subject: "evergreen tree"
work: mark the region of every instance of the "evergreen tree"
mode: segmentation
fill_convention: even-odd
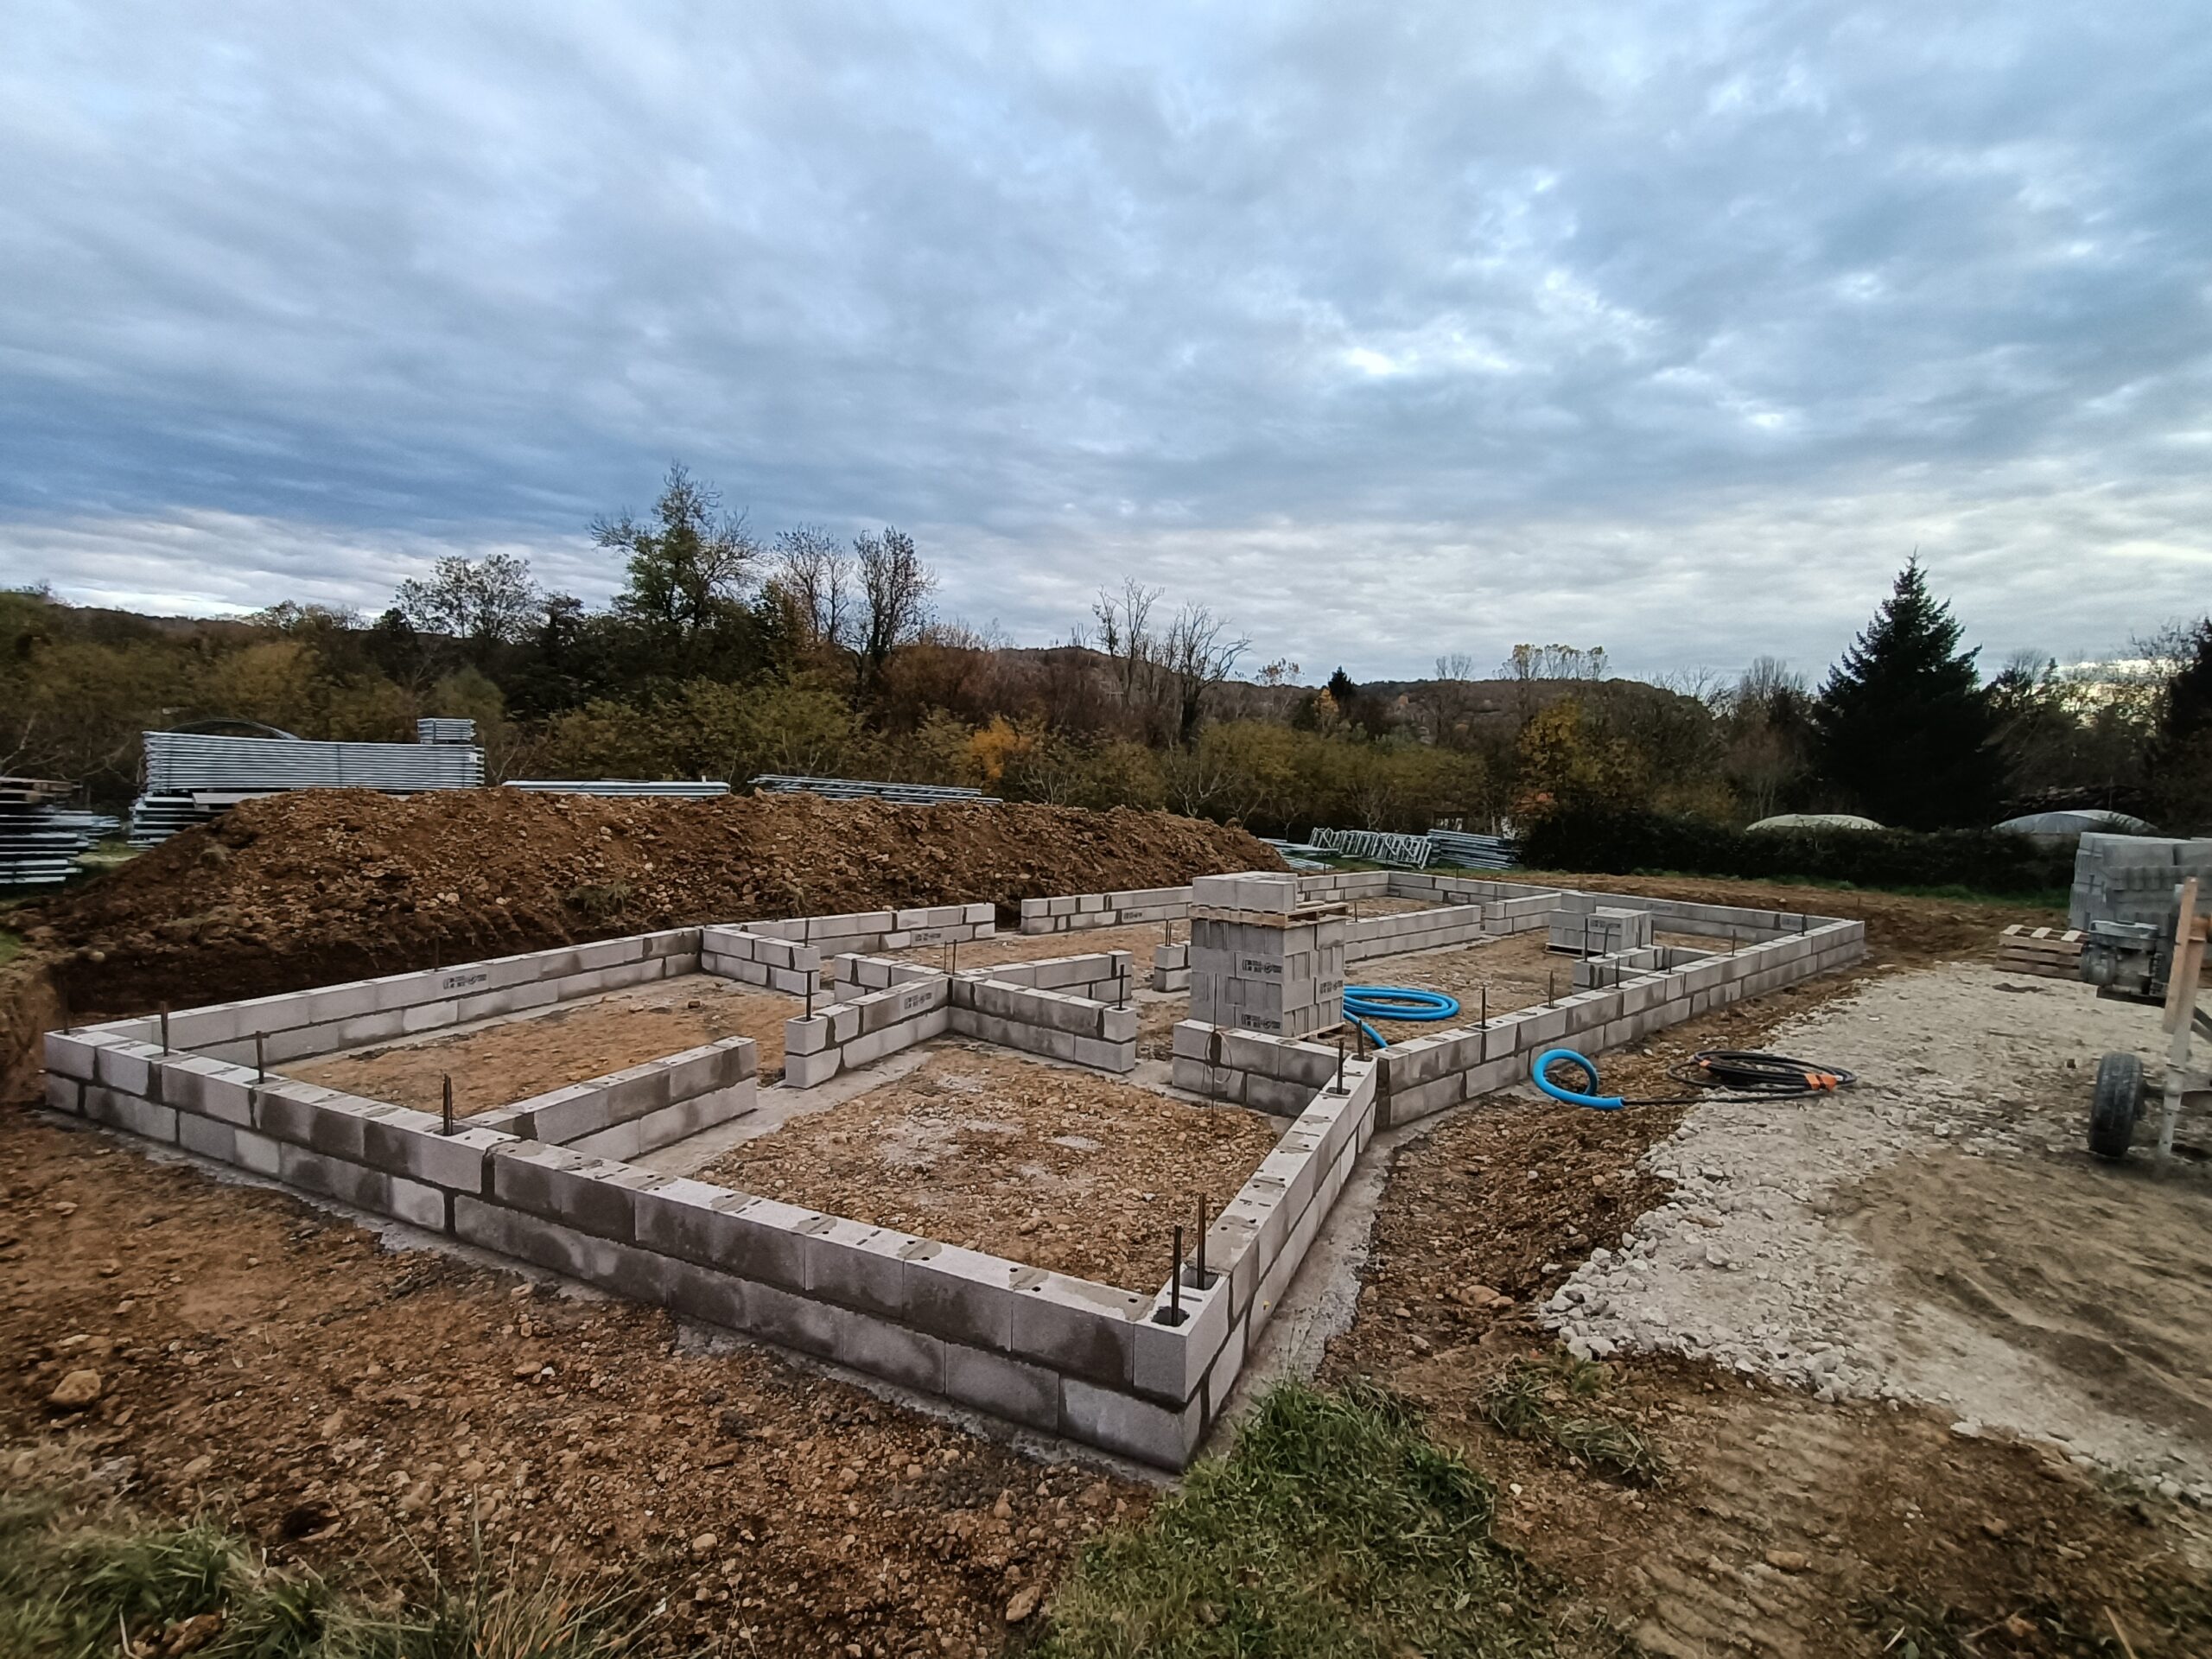
[[[1960,651],[1961,628],[1944,602],[1931,596],[1916,557],[1905,567],[1875,619],[1831,671],[1812,713],[1823,779],[1859,810],[1890,826],[1915,829],[1986,825],[1993,820],[2004,787],[2004,762],[1996,744],[1996,717],[1979,679],[1973,651]]]
[[[2202,619],[2183,635],[2181,663],[2166,685],[2148,759],[2152,791],[2163,826],[2171,833],[2201,833],[2212,820],[2212,618]]]

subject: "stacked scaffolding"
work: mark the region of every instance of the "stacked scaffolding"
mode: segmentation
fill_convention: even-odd
[[[479,747],[443,739],[414,744],[314,741],[292,738],[251,738],[174,732],[144,733],[144,788],[133,807],[130,839],[134,846],[153,846],[185,828],[211,821],[240,801],[270,794],[311,788],[365,788],[397,795],[483,786],[483,753]]]

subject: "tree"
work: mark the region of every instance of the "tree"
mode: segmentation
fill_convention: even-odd
[[[741,603],[760,553],[741,515],[724,512],[717,491],[693,479],[682,463],[671,464],[655,507],[655,524],[642,524],[626,512],[617,518],[594,520],[591,530],[597,545],[625,554],[627,585],[614,602],[617,613],[644,631],[656,649],[677,652],[676,668],[696,661],[700,639],[729,621]]]
[[[1226,681],[1236,661],[1250,645],[1247,636],[1228,636],[1225,623],[1203,605],[1185,605],[1179,609],[1162,639],[1161,666],[1175,715],[1178,740],[1187,746],[1196,737],[1207,695]]]
[[[861,608],[857,626],[862,694],[873,696],[881,685],[886,665],[894,650],[918,639],[928,620],[927,597],[936,586],[936,575],[919,559],[912,537],[888,526],[880,536],[862,535],[854,542]]]
[[[2197,832],[2212,822],[2212,618],[2205,618],[2183,632],[2176,652],[2177,666],[2166,683],[2149,753],[2150,774],[2156,806],[2169,831]]]
[[[534,585],[527,560],[510,554],[492,554],[479,561],[453,556],[438,559],[429,579],[405,579],[397,590],[392,608],[416,636],[437,636],[465,644],[472,658],[480,662],[494,647],[526,638],[543,613],[543,601]]]
[[[820,527],[804,525],[779,533],[773,544],[774,567],[769,583],[788,610],[793,635],[803,651],[815,652],[844,645],[851,626],[850,563],[834,537]]]
[[[2004,763],[1996,742],[1995,716],[1975,667],[1977,652],[1959,650],[1961,630],[1945,603],[1931,596],[1916,556],[1896,578],[1893,593],[1825,681],[1812,713],[1821,776],[1852,805],[1890,826],[1920,829],[1988,823],[2004,791]]]

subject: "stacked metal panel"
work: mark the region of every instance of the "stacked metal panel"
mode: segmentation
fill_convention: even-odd
[[[258,739],[171,732],[147,732],[144,741],[144,790],[133,807],[130,839],[134,845],[152,845],[193,824],[210,821],[242,799],[309,788],[365,788],[395,795],[483,786],[483,751],[472,745],[449,742],[397,743],[327,742],[294,739]]]
[[[1509,838],[1433,829],[1427,834],[1437,860],[1464,868],[1514,869],[1518,864],[1518,846]]]
[[[60,885],[73,874],[78,859],[94,842],[116,831],[120,821],[107,815],[69,810],[57,804],[73,792],[69,785],[48,780],[0,778],[0,889]]]
[[[1313,833],[1313,845],[1326,852],[1372,862],[1425,868],[1435,849],[1427,836],[1388,832],[1318,829]]]
[[[685,798],[711,798],[728,795],[730,786],[726,781],[688,780],[661,781],[620,779],[536,779],[507,781],[504,787],[535,792],[566,793],[608,798],[645,797]]]
[[[751,779],[751,787],[760,792],[810,792],[836,799],[872,798],[904,804],[932,804],[950,802],[998,804],[998,798],[988,797],[973,788],[874,780],[849,779],[794,775],[763,774]]]
[[[2194,875],[2202,888],[2212,886],[2212,839],[2182,839],[2093,833],[2080,836],[2069,905],[2069,926],[2086,930],[2095,923],[2167,924],[2175,915],[2175,892],[2181,883]]]
[[[473,718],[457,717],[423,717],[416,721],[416,741],[420,744],[473,744],[476,741],[475,723]]]

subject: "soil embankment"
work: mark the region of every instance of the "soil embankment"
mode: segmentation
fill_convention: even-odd
[[[186,833],[80,887],[16,913],[29,948],[10,977],[45,983],[73,1019],[190,1006],[672,925],[989,899],[1007,923],[1023,897],[1182,884],[1198,874],[1281,867],[1271,849],[1241,830],[1155,812],[991,804],[909,807],[796,796],[705,800],[611,799],[485,790],[395,798],[365,791],[306,791],[243,804],[215,825]],[[12,1022],[1,1061],[10,1095],[22,1095],[36,1065]]]

